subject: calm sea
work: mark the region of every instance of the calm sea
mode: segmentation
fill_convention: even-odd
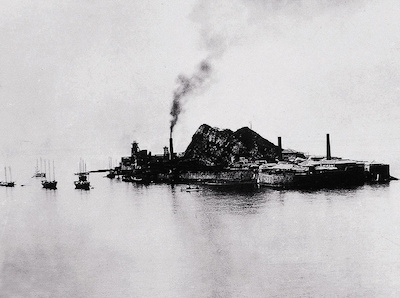
[[[400,182],[394,181],[386,185],[364,186],[347,190],[295,191],[281,191],[264,188],[245,191],[225,190],[204,187],[195,192],[183,191],[184,186],[156,185],[140,185],[104,178],[102,174],[92,174],[90,180],[94,188],[89,191],[74,190],[72,171],[58,173],[59,187],[56,191],[41,189],[40,179],[20,178],[15,188],[0,188],[0,297],[7,297],[342,297],[400,297]]]

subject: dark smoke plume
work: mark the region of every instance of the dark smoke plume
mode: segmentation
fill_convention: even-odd
[[[183,75],[179,75],[177,79],[179,86],[175,90],[173,96],[173,101],[170,114],[172,117],[170,124],[170,129],[171,133],[179,118],[180,113],[182,112],[183,106],[185,103],[188,95],[199,89],[203,87],[210,75],[211,66],[208,60],[203,60],[200,65],[196,72],[190,77]]]

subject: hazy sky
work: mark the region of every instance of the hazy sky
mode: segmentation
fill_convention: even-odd
[[[325,133],[331,133],[332,155],[389,161],[397,161],[400,144],[400,2],[396,0],[378,1],[367,0],[341,1],[261,0],[117,1],[71,0],[67,1],[41,0],[0,0],[0,95],[2,106],[0,110],[0,151],[4,158],[30,152],[40,155],[50,151],[75,151],[109,156],[128,153],[132,139],[138,141],[141,148],[160,154],[163,146],[168,144],[171,106],[178,75],[192,76],[205,58],[210,62],[211,70],[208,82],[185,98],[185,105],[174,132],[176,150],[184,151],[197,127],[203,124],[235,130],[243,126],[250,126],[261,135],[275,143],[278,136],[282,137],[284,146],[317,154],[325,152]]]

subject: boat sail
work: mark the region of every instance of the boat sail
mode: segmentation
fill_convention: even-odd
[[[79,165],[79,172],[74,174],[77,175],[78,175],[78,181],[74,181],[75,188],[78,189],[89,190],[90,188],[90,183],[88,180],[89,172],[87,172],[86,168],[86,164],[81,158]]]
[[[42,180],[42,184],[43,188],[48,189],[57,189],[57,182],[55,179],[54,160],[53,163],[53,175],[51,178],[50,165],[50,161],[48,161],[48,180]],[[45,161],[45,165],[46,167],[46,163]],[[45,176],[42,177],[46,177],[46,174]],[[51,179],[52,177],[52,181]]]
[[[10,176],[10,181],[8,181],[7,172],[7,167],[4,167],[5,175],[5,181],[1,181],[0,184],[0,186],[10,187],[14,187],[15,186],[15,182],[12,181],[11,167],[8,167]]]

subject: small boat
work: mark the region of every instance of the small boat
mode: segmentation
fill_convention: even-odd
[[[81,158],[79,166],[79,172],[75,174],[78,175],[78,181],[74,181],[75,188],[78,189],[89,190],[91,187],[90,183],[88,180],[89,172],[86,171],[86,164]]]
[[[35,170],[35,174],[31,177],[34,178],[42,178],[46,177],[45,173],[42,173],[38,171],[36,172]]]
[[[40,159],[40,171],[39,168],[38,161],[37,159],[37,164],[36,166],[34,176],[33,174],[32,178],[45,178],[46,176],[47,175],[43,172],[42,171],[42,159]]]
[[[0,184],[0,186],[10,187],[14,187],[15,186],[15,182],[11,182],[1,181]]]
[[[0,184],[0,186],[9,187],[13,187],[15,186],[15,182],[12,181],[11,171],[11,170],[10,166],[9,169],[10,179],[11,181],[8,181],[7,173],[7,169],[8,168],[4,167],[5,173],[5,181],[1,181]]]
[[[90,183],[91,182],[87,181],[87,175],[86,175],[83,173],[79,173],[79,176],[78,181],[74,181],[75,187],[77,189],[89,190],[90,188]]]
[[[57,189],[57,181],[49,181],[45,180],[47,181],[42,181],[42,184],[43,188],[48,189]]]
[[[49,180],[42,180],[42,184],[43,188],[48,189],[57,189],[57,181],[55,179],[54,162],[53,160],[53,177],[51,177],[50,172],[50,163],[48,164],[49,168],[48,176]],[[47,175],[43,176],[46,177],[46,176]],[[53,180],[50,179],[53,178]]]

